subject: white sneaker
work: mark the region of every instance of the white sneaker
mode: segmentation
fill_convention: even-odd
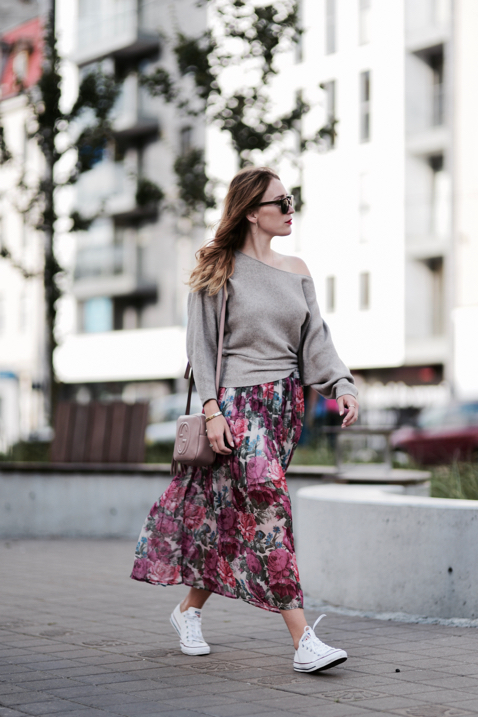
[[[201,610],[192,607],[185,611],[181,612],[179,603],[171,614],[170,621],[172,625],[178,633],[180,638],[180,648],[183,653],[189,655],[204,655],[210,653],[210,647],[203,639],[201,628]]]
[[[317,619],[312,628],[307,625],[304,629],[304,633],[300,640],[298,648],[295,653],[294,662],[294,670],[304,672],[320,671],[331,668],[343,662],[347,659],[347,653],[343,650],[334,648],[325,644],[316,636],[314,631],[317,624],[325,615],[323,614]]]

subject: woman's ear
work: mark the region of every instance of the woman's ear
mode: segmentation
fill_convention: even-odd
[[[246,219],[251,222],[251,223],[256,224],[258,220],[258,211],[256,210],[257,211],[253,211],[246,215]]]

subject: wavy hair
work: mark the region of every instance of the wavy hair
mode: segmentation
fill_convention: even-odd
[[[196,253],[197,264],[190,276],[188,284],[193,292],[207,289],[209,295],[216,295],[234,271],[234,251],[243,247],[249,224],[246,217],[260,202],[272,179],[280,177],[271,169],[266,167],[247,167],[238,172],[230,183],[224,204],[224,210],[215,235],[214,239],[199,249]]]

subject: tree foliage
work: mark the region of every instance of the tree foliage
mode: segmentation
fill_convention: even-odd
[[[172,70],[160,65],[152,73],[141,76],[141,82],[153,95],[162,97],[166,103],[174,103],[181,112],[192,117],[203,117],[228,135],[242,166],[251,162],[252,151],[264,152],[274,145],[279,148],[286,136],[299,127],[301,118],[309,112],[310,104],[298,97],[290,111],[283,114],[276,114],[271,99],[271,84],[278,71],[278,58],[283,52],[293,51],[302,34],[299,20],[298,3],[294,0],[284,0],[263,4],[247,0],[202,0],[198,4],[208,7],[213,26],[195,36],[187,36],[179,30],[167,39],[176,61],[176,69]],[[334,122],[320,128],[310,137],[301,138],[300,150],[321,146],[325,137],[335,136]],[[223,80],[225,69],[234,68],[247,68],[242,86],[231,87],[231,82]],[[209,188],[206,172],[201,172],[196,175],[198,186],[194,193],[206,197]],[[181,196],[185,187],[184,159],[178,158],[175,165]],[[203,206],[211,205],[203,200]]]
[[[45,171],[43,175],[34,179],[25,176],[25,170],[10,151],[5,140],[3,127],[0,126],[0,165],[9,163],[17,169],[18,180],[14,194],[14,206],[31,226],[44,233],[44,248],[43,280],[45,297],[47,358],[48,367],[45,381],[47,417],[51,418],[55,392],[55,381],[53,365],[53,352],[56,346],[54,330],[57,310],[57,302],[61,295],[59,279],[64,272],[55,255],[55,240],[58,215],[58,193],[62,187],[73,184],[101,158],[104,149],[112,135],[110,114],[121,87],[113,77],[96,69],[86,74],[81,80],[77,98],[72,108],[67,111],[62,108],[61,73],[61,59],[58,53],[54,28],[54,17],[50,14],[45,30],[43,48],[43,65],[40,79],[35,86],[27,89],[19,85],[19,92],[25,96],[28,116],[29,139],[35,141],[44,157]],[[27,271],[15,258],[7,247],[3,245],[0,257],[6,259],[28,279],[39,274]],[[59,178],[58,164],[65,154],[75,150],[77,159],[64,177]],[[83,218],[77,210],[71,214],[71,231],[85,230],[95,217]]]

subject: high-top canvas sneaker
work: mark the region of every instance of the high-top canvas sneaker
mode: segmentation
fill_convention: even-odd
[[[204,655],[210,653],[210,647],[204,640],[201,629],[201,610],[192,607],[184,612],[181,612],[179,603],[171,614],[170,621],[172,625],[178,633],[180,638],[180,648],[183,653],[189,655]]]
[[[316,636],[314,631],[317,624],[325,615],[321,615],[316,621],[312,628],[306,625],[298,647],[295,653],[294,662],[294,670],[304,672],[320,671],[331,668],[344,662],[347,658],[347,653],[343,650],[334,648],[329,646],[324,643]]]

